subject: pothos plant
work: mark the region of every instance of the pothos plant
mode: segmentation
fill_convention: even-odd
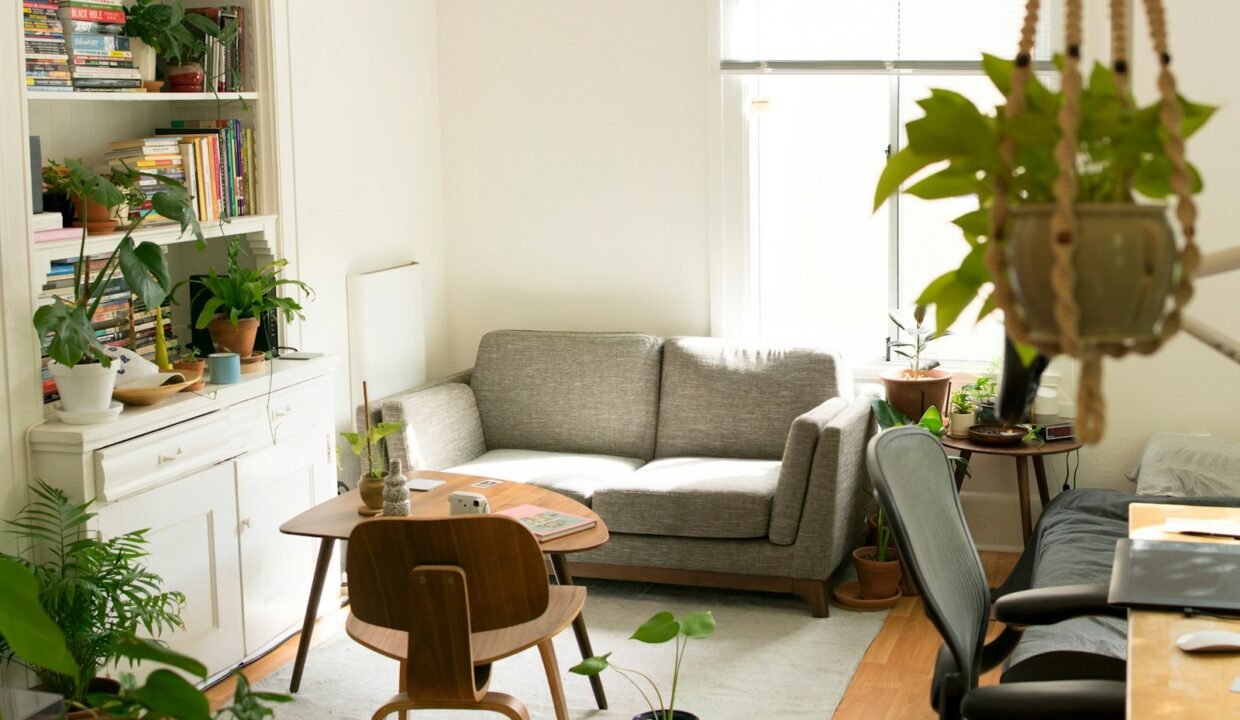
[[[946,330],[976,298],[985,296],[977,318],[982,319],[996,308],[988,289],[992,281],[984,259],[990,242],[988,220],[997,175],[1002,174],[1009,206],[1054,202],[1053,186],[1059,170],[1053,151],[1061,135],[1057,117],[1064,97],[1031,74],[1026,87],[1026,109],[1006,119],[1003,104],[986,114],[958,92],[933,88],[929,97],[917,102],[926,114],[906,124],[907,144],[889,160],[878,181],[874,201],[875,210],[923,170],[932,167],[936,170],[904,188],[903,192],[924,199],[976,196],[979,207],[955,219],[969,248],[959,267],[934,279],[915,301],[920,306],[935,306],[938,333]],[[1163,147],[1164,130],[1159,119],[1161,102],[1137,107],[1110,71],[1097,63],[1081,91],[1076,162],[1077,202],[1132,204],[1140,197],[1157,200],[1171,195],[1172,164]],[[983,54],[982,69],[1005,98],[1010,93],[1013,61]],[[1183,109],[1182,136],[1189,138],[1203,126],[1217,108],[1180,99]],[[1002,136],[1014,138],[1017,148],[1012,166],[1006,170],[1000,160],[999,145]],[[1193,192],[1199,192],[1203,183],[1195,168],[1190,167]],[[1021,356],[1027,362],[1033,355],[1031,348]]]
[[[364,432],[342,432],[341,436],[349,446],[355,456],[362,457],[365,453],[366,461],[365,477],[380,479],[384,477],[383,469],[384,465],[382,447],[380,443],[383,439],[400,431],[405,425],[401,422],[381,422],[372,426],[368,425]]]
[[[109,367],[110,359],[97,339],[91,322],[110,283],[119,270],[130,290],[148,307],[159,307],[170,292],[169,270],[161,247],[153,242],[135,242],[133,235],[149,215],[133,210],[124,226],[122,237],[102,266],[92,274],[86,255],[87,230],[84,225],[74,268],[72,301],[57,297],[51,304],[39,307],[34,314],[33,323],[41,337],[53,336],[46,353],[58,363],[70,368],[82,362],[97,362]],[[80,160],[66,160],[63,166],[53,162],[50,167],[56,179],[56,187],[72,198],[96,202],[112,211],[136,198],[130,189],[138,185],[140,177],[154,178],[160,188],[150,199],[152,212],[179,223],[182,232],[191,231],[200,249],[206,245],[193,208],[191,196],[182,184],[171,178],[125,168],[113,170],[109,177],[87,168]]]

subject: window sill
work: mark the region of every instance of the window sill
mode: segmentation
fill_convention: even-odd
[[[898,362],[869,361],[852,364],[851,369],[853,381],[856,386],[873,384],[881,382],[881,374],[890,370],[907,368],[907,363]],[[986,373],[990,362],[949,361],[941,364],[938,368],[951,372],[953,376],[958,375],[968,376],[970,380]],[[1041,386],[1049,388],[1059,388],[1061,375],[1054,370],[1049,369],[1042,375]]]

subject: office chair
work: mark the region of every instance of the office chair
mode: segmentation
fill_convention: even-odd
[[[536,538],[519,522],[503,516],[479,515],[438,519],[380,518],[359,524],[350,535],[348,550],[351,613],[346,626],[347,633],[362,645],[401,662],[399,691],[372,715],[377,720],[395,712],[404,720],[408,711],[428,708],[489,710],[517,720],[530,720],[525,705],[514,696],[488,691],[492,662],[537,645],[541,654],[558,720],[568,720],[552,639],[580,614],[587,594],[583,586],[550,586],[543,554]]]
[[[991,609],[988,582],[964,518],[947,457],[936,437],[920,427],[894,427],[870,439],[866,459],[878,501],[892,526],[902,561],[921,591],[926,613],[943,638],[934,671],[930,702],[943,720],[1018,720],[1053,717],[1081,719],[1124,718],[1125,684],[1114,680],[1054,680],[1035,682],[1012,682],[978,688],[979,675],[1000,664],[1016,646],[1025,626],[1050,624],[1081,615],[1126,616],[1124,609],[1106,607],[1107,586],[1081,585],[1034,589],[1005,595],[994,604],[995,617],[1007,626],[990,644],[984,643]]]

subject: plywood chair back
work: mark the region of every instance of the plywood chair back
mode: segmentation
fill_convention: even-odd
[[[470,634],[510,627],[539,617],[548,609],[549,591],[545,562],[537,539],[517,521],[502,516],[470,516],[440,519],[381,518],[359,524],[349,537],[348,554],[351,611],[358,620],[378,626],[408,633],[406,688],[410,699],[477,701],[485,690],[489,668],[474,669]]]

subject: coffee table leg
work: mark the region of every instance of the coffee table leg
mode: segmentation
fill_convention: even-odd
[[[290,693],[298,692],[306,658],[308,654],[322,592],[335,543],[335,538],[322,538],[308,601],[290,683]]]
[[[1016,464],[1018,488],[1020,502],[1021,520],[1024,541],[1026,545],[1032,533],[1031,513],[1028,474],[1028,465],[1024,456],[1015,456],[1014,460]]]
[[[1035,476],[1037,482],[1041,505],[1044,509],[1049,502],[1050,498],[1047,481],[1047,476],[1043,457],[1035,455],[1032,459]]]
[[[961,450],[959,453],[960,460],[956,463],[955,474],[955,480],[958,493],[960,492],[967,472],[967,465],[973,453],[969,450]]]
[[[594,656],[583,613],[579,613],[573,622],[573,629],[583,659]],[[562,585],[574,585],[564,554],[560,553],[551,553],[550,556],[552,564],[558,583]],[[605,710],[609,707],[600,676],[596,674],[589,677],[590,683],[599,709]]]

